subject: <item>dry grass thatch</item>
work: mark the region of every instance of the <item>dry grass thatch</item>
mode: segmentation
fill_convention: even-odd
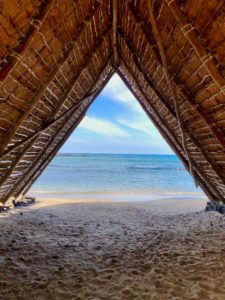
[[[0,198],[3,203],[13,196],[17,197],[25,193],[45,168],[74,129],[84,116],[89,106],[104,87],[115,71],[119,74],[164,137],[183,162],[196,181],[211,199],[225,202],[225,46],[225,1],[217,0],[139,0],[47,0],[2,0],[0,4],[0,181]]]

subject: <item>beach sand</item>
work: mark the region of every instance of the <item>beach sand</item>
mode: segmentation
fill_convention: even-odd
[[[99,201],[83,201],[45,199],[28,208],[13,210],[9,213],[0,216],[1,235],[0,252],[0,299],[64,299],[109,299],[225,299],[225,217],[215,212],[204,212],[205,200],[187,199],[174,200],[170,199],[145,202],[131,202],[118,203]]]

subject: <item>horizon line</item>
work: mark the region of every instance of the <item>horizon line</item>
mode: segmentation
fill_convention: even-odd
[[[167,153],[161,154],[163,153],[111,153],[95,152],[60,152],[55,155],[66,155],[83,154],[93,154],[91,155],[95,154],[114,155],[164,155],[177,156],[177,155],[172,153],[171,155],[171,153],[165,154]]]

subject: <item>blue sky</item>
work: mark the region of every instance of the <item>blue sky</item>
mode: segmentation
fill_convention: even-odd
[[[60,153],[116,153],[159,154],[174,154],[147,116],[137,101],[130,92],[117,74],[115,74],[102,92],[89,109],[85,117],[61,149]]]

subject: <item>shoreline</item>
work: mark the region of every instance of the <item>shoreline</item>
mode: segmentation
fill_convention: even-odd
[[[30,206],[26,206],[29,208],[35,208],[40,206],[42,207],[53,206],[57,204],[61,205],[71,204],[75,204],[79,203],[84,204],[91,204],[95,203],[106,204],[112,204],[130,205],[152,207],[164,205],[167,206],[163,208],[163,212],[172,205],[170,204],[179,205],[185,205],[189,203],[194,210],[197,206],[199,209],[199,204],[203,205],[204,209],[204,204],[208,201],[207,198],[201,198],[203,197],[195,198],[186,198],[188,197],[180,198],[167,198],[153,199],[144,201],[138,200],[134,201],[130,200],[124,201],[124,199],[116,198],[113,199],[101,198],[53,198],[38,197],[35,202],[35,203]]]
[[[28,194],[37,198],[46,199],[82,199],[85,201],[93,200],[100,201],[111,201],[116,202],[120,201],[125,202],[138,202],[147,201],[145,202],[164,199],[188,199],[186,198],[195,199],[199,199],[204,198],[207,202],[207,198],[203,192],[192,192],[170,191],[165,191],[167,192],[161,191],[144,190],[110,191],[99,191],[73,192],[67,191],[69,192],[47,191],[32,191]]]
[[[202,212],[204,211],[208,200],[209,199],[201,197],[195,198],[191,197],[167,198],[163,198],[146,200],[142,200],[135,198],[135,200],[131,200],[118,197],[118,198],[86,198],[61,198],[37,197],[34,203],[30,205],[26,206],[22,206],[17,208],[11,207],[11,209],[7,212],[0,214],[0,219],[10,217],[10,215],[19,214],[22,212],[32,214],[39,210],[44,211],[49,208],[52,209],[58,213],[61,213],[58,210],[60,206],[77,205],[84,205],[84,207],[90,205],[108,206],[123,207],[127,206],[128,207],[143,209],[150,212],[152,214],[161,216],[170,215],[184,215],[189,213]]]

